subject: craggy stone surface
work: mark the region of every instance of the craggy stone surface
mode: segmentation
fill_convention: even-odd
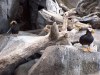
[[[29,70],[28,68],[29,72],[29,75],[40,75],[38,74],[43,75],[52,75],[50,74],[55,75],[99,75],[100,71],[99,73],[99,61],[100,61],[99,59],[100,55],[99,50],[100,52],[100,41],[99,43],[100,39],[99,40],[100,36],[98,35],[100,32],[99,30],[95,30],[95,34],[94,35],[95,39],[94,44],[97,45],[98,49],[98,52],[84,52],[78,48],[71,46],[67,45],[69,46],[64,45],[66,46],[59,46],[59,45],[47,48],[44,52],[43,55],[35,65],[31,65],[32,68]],[[30,44],[28,43],[31,43],[34,38],[33,39],[31,38],[35,35],[30,34],[32,35],[28,36],[29,34],[26,36],[25,37],[25,33],[22,37],[20,33],[20,37],[16,36],[15,37],[7,36],[0,36],[1,45],[0,46],[1,51],[2,49],[1,53],[9,53],[16,49],[16,45],[20,47],[23,47],[25,45],[24,41],[26,41],[26,46]],[[85,34],[84,30],[83,32],[80,32],[75,35],[75,40],[78,40],[81,35]],[[9,51],[9,49],[12,45],[13,49]],[[7,72],[8,74],[8,70],[10,72],[8,69]],[[12,65],[13,66],[16,64]],[[36,41],[36,38],[35,39]],[[21,70],[20,71],[21,73]]]
[[[79,49],[76,48],[72,46],[50,46],[52,47],[48,47],[45,51],[45,52],[38,62],[34,65],[32,67],[29,71],[29,74],[27,75],[100,75],[100,53],[98,52],[90,53],[92,52],[87,53],[89,52],[84,52]]]
[[[66,6],[68,6],[70,8],[75,8],[76,7],[79,0],[62,0]]]
[[[83,16],[87,15],[96,11],[99,11],[100,13],[100,0],[80,0],[77,5],[76,9],[77,13],[81,16]]]
[[[8,30],[10,26],[9,27],[9,22],[11,22],[11,20],[15,20],[17,21],[20,28],[20,30],[29,30],[39,28],[43,28],[45,24],[45,22],[42,22],[45,20],[40,16],[42,15],[37,14],[39,13],[37,12],[43,8],[47,9],[48,10],[56,12],[54,13],[59,13],[59,10],[61,15],[63,12],[56,2],[52,0],[48,1],[50,0],[0,0],[0,33],[6,33]],[[76,6],[78,0],[73,1],[75,2],[70,3],[71,1],[69,0],[65,0],[67,1],[64,1],[66,5],[67,2],[70,7],[72,5]]]
[[[28,62],[19,66],[16,70],[14,75],[28,75],[28,71],[32,66],[33,65],[37,62],[34,60],[32,60]]]

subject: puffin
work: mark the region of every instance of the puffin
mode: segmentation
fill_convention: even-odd
[[[8,31],[6,32],[9,33],[9,32],[13,34],[18,34],[19,30],[19,27],[17,21],[14,20],[10,22],[10,27]]]
[[[89,27],[86,31],[86,33],[79,38],[79,41],[72,42],[72,45],[76,44],[74,43],[79,43],[83,46],[84,45],[88,45],[88,48],[84,49],[86,48],[83,48],[84,51],[89,51],[90,52],[91,51],[90,46],[94,40],[94,38],[92,34],[94,33],[94,29],[90,28]]]

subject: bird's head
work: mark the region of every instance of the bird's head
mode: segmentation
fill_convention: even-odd
[[[94,29],[90,28],[89,29],[88,27],[87,32],[89,32],[93,34],[95,32]]]
[[[12,25],[16,25],[17,23],[17,22],[13,20],[13,21],[10,22],[11,27]]]

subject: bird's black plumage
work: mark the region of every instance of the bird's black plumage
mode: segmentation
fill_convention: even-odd
[[[86,34],[82,35],[79,40],[79,43],[83,45],[89,45],[90,47],[90,44],[94,41],[94,37],[93,37],[91,32],[87,29]]]
[[[76,41],[72,42],[72,45],[76,44],[74,43],[79,43],[83,45],[87,45],[90,46],[90,45],[94,40],[94,36],[93,38],[92,33],[92,32],[88,30],[90,29],[87,29],[86,34],[82,35],[79,39],[79,41]]]

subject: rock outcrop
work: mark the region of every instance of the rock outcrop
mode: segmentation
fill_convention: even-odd
[[[77,5],[76,9],[77,13],[81,16],[83,16],[87,15],[96,11],[100,11],[100,1],[98,0],[80,0]]]
[[[100,59],[100,53],[98,52],[93,53],[89,52],[91,53],[86,53],[82,51],[81,50],[76,48],[72,46],[50,46],[52,47],[48,47],[45,51],[43,55],[38,62],[34,65],[32,67],[29,71],[29,74],[27,75],[99,75],[100,73],[100,61],[99,63]]]
[[[29,70],[32,66],[33,65],[36,63],[36,60],[32,60],[28,62],[19,66],[16,70],[14,75],[28,75],[28,72]],[[37,60],[38,60],[38,59],[37,58]]]

